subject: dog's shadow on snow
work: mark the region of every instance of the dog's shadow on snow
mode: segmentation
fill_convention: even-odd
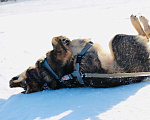
[[[127,99],[131,96],[135,94],[142,88],[150,84],[150,80],[145,82],[137,83],[117,87],[109,88],[68,88],[56,90],[48,90],[40,92],[29,94],[19,94],[11,96],[8,100],[5,101],[5,103],[0,111],[0,116],[1,116],[6,119],[8,118],[11,119],[21,119],[31,120],[52,119],[56,120],[61,118],[61,120],[75,120],[79,119],[82,120],[90,118],[90,119],[94,120],[98,119],[96,116],[110,109],[114,106],[121,102],[126,100]],[[8,113],[7,115],[4,113]]]

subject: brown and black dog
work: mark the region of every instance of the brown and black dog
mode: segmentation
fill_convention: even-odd
[[[99,73],[103,74],[114,73],[121,73],[144,72],[150,72],[149,52],[150,54],[149,47],[147,44],[149,36],[148,37],[148,32],[144,31],[141,26],[136,16],[132,16],[130,17],[133,25],[140,35],[126,35],[120,34],[115,36],[110,42],[110,47],[111,53],[109,53],[102,48],[99,44],[94,43],[87,51],[82,57],[80,65],[80,71],[83,73]],[[54,49],[46,54],[46,56],[48,63],[59,77],[73,72],[76,68],[75,63],[77,56],[91,39],[78,39],[70,41],[67,37],[63,36],[53,37],[52,44]],[[63,82],[65,83],[60,83],[59,80],[55,79],[53,75],[47,70],[43,64],[43,58],[38,60],[35,66],[28,69],[20,75],[11,79],[10,84],[11,87],[23,87],[26,91],[26,93],[34,92],[42,90],[44,83],[47,83],[47,86],[52,89],[56,89],[64,87],[77,87],[81,86],[77,80],[70,80]],[[110,87],[142,81],[144,77],[138,77],[134,78],[122,78],[118,79],[106,78],[83,78],[85,86],[100,87]],[[149,21],[143,20],[142,24]],[[146,17],[140,17],[141,19]],[[146,29],[146,24],[145,27]]]

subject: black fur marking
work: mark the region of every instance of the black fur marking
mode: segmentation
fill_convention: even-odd
[[[146,46],[145,46],[139,42],[137,40],[136,36],[126,35],[116,35],[112,41],[112,48],[114,55],[116,63],[122,68],[123,68],[125,72],[143,72],[149,71],[149,54],[147,50]]]

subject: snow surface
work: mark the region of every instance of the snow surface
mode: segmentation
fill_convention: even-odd
[[[78,120],[150,120],[150,113],[149,115],[150,105],[149,101],[150,99],[150,81],[143,82],[111,88],[74,88],[68,89],[50,90],[29,94],[21,94],[22,88],[9,88],[9,80],[14,76],[21,73],[31,65],[35,63],[37,59],[44,55],[48,50],[52,49],[51,40],[54,36],[65,35],[72,39],[79,38],[92,38],[93,41],[102,45],[105,49],[109,51],[109,41],[114,35],[119,33],[130,34],[137,34],[135,30],[132,26],[129,18],[132,13],[138,16],[143,15],[147,17],[150,21],[150,0],[82,0],[21,0],[17,2],[0,3],[0,77],[0,120]]]

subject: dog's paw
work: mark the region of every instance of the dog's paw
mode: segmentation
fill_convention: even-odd
[[[60,41],[65,44],[68,45],[69,45],[70,41],[69,39],[65,38],[60,38]]]
[[[137,16],[132,14],[130,17],[131,21],[138,21],[138,17]]]
[[[149,22],[148,19],[147,20],[144,16],[140,16],[139,18],[142,23],[148,23]]]
[[[52,40],[52,45],[54,49],[57,45],[58,44],[61,42],[62,43],[66,45],[69,45],[70,41],[69,38],[68,38],[65,36],[56,36],[58,37],[54,37]]]

